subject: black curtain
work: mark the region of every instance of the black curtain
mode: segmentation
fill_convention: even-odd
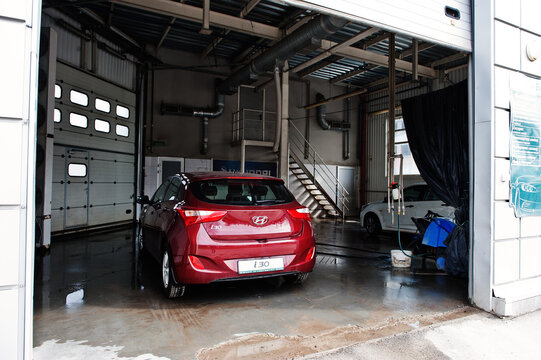
[[[455,221],[457,225],[446,240],[446,272],[455,275],[464,276],[468,274],[469,203],[468,120],[468,96],[467,81],[456,84],[435,92],[408,99],[402,101],[402,113],[411,152],[423,179],[444,202],[456,208],[455,215]]]

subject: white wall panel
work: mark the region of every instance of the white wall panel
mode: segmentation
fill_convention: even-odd
[[[0,151],[0,168],[3,169],[0,179],[0,204],[18,204],[20,201],[22,179],[20,165],[23,159],[21,151],[22,143],[23,126],[22,121],[6,120],[0,119],[0,126],[2,130],[0,132],[0,144],[4,144],[10,148],[5,151]]]
[[[521,27],[524,29],[541,35],[541,23],[539,20],[539,15],[541,12],[541,2],[538,0],[521,0],[520,6],[521,12]],[[516,2],[511,2],[516,6],[517,6]]]
[[[541,59],[537,59],[536,61],[529,61],[527,54],[527,48],[528,44],[534,45],[535,43],[538,48],[541,47],[541,37],[524,31],[520,31],[521,43],[521,49],[520,53],[521,59],[521,71],[535,76],[540,77],[541,75]]]
[[[18,321],[19,307],[18,288],[6,290],[0,291],[0,319],[2,319],[2,326],[0,326],[0,350],[3,359],[18,359],[18,350],[19,346],[18,339],[19,330]],[[33,356],[28,356],[29,360]]]
[[[497,158],[499,159],[495,159],[495,185],[494,183],[495,191],[495,200],[509,200],[510,182],[510,178],[509,174],[510,170],[510,161],[506,159],[501,159]]]
[[[504,110],[500,109],[495,109],[495,141],[494,152],[495,156],[509,158],[509,144],[510,130],[509,115],[509,111]]]
[[[2,86],[0,86],[0,117],[11,118],[23,118],[23,104],[25,104],[23,92],[25,84],[23,80],[26,76],[26,65],[25,42],[26,36],[25,31],[26,27],[24,22],[7,21],[0,21],[0,48],[5,51],[9,52],[9,56],[0,56],[0,79],[2,79]]]
[[[495,36],[498,40],[495,44],[495,64],[511,68],[520,69],[520,30],[517,28],[499,21],[495,21]]]
[[[14,240],[18,237],[20,229],[20,210],[18,206],[8,207],[0,207],[0,227],[1,231],[0,242],[0,286],[9,286],[17,283],[19,278],[19,243]]]
[[[520,250],[520,278],[523,279],[537,276],[541,276],[541,261],[539,261],[539,255],[541,252],[541,237],[535,237],[537,238],[521,239]],[[540,219],[539,218],[534,218],[539,223]]]
[[[494,207],[494,236],[495,240],[502,239],[518,238],[519,236],[520,226],[519,219],[514,216],[514,210],[510,207],[508,202],[496,201]]]
[[[495,80],[494,89],[494,106],[505,109],[509,109],[510,94],[509,89],[509,77],[510,71],[499,67],[494,67],[494,82]]]
[[[520,234],[521,238],[526,237],[541,236],[541,216],[533,216],[529,217],[524,217],[520,219]],[[541,264],[541,261],[538,262]]]
[[[520,25],[521,15],[521,7],[517,5],[517,1],[501,0],[495,0],[495,18],[503,20],[514,25]]]
[[[499,241],[494,244],[494,284],[500,284],[505,283],[519,279],[519,259],[520,255],[519,250],[519,240],[511,240],[507,241]]]

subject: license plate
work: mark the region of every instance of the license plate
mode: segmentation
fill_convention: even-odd
[[[275,271],[284,269],[284,260],[280,256],[275,258],[270,258],[247,260],[238,260],[238,273],[241,274],[253,273]]]

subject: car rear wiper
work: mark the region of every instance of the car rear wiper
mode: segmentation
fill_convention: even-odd
[[[255,204],[259,205],[266,204],[274,204],[283,203],[287,200],[279,199],[264,199],[262,200],[255,200]]]

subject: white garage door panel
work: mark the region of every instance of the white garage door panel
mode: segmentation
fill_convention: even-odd
[[[60,210],[61,209],[54,209],[54,207],[51,211],[51,231],[53,232],[62,231],[64,228],[64,209]]]
[[[25,66],[27,66],[25,59],[25,41],[20,41],[26,38],[25,33],[26,27],[24,22],[0,21],[0,48],[5,49],[4,51],[9,51],[10,56],[0,56],[0,76],[3,86],[0,87],[0,99],[2,99],[2,105],[0,108],[0,117],[21,119],[23,116],[23,101],[24,97],[23,90],[25,75]],[[5,2],[11,5],[11,2]]]
[[[2,319],[2,326],[0,326],[0,349],[2,349],[2,359],[17,359],[17,352],[19,329],[18,329],[19,301],[19,288],[14,289],[4,290],[0,291],[0,319]]]
[[[59,209],[64,206],[64,199],[65,199],[64,195],[65,185],[60,183],[61,182],[54,182],[53,180],[52,188],[53,198],[52,196],[51,207],[53,209]]]
[[[90,226],[104,225],[121,221],[133,220],[133,205],[135,166],[135,94],[131,92],[66,65],[57,62],[57,83],[62,89],[62,94],[55,102],[55,107],[61,111],[61,121],[55,124],[55,151],[53,171],[53,199],[54,206],[52,226],[54,232],[69,229],[83,229]],[[69,163],[78,163],[87,164],[85,177],[75,177],[67,175]],[[86,127],[78,127],[70,124],[69,117],[70,112],[86,116]],[[86,95],[83,105],[74,103],[69,95],[73,90]],[[118,117],[116,112],[117,104],[129,109],[129,119]],[[116,130],[118,124],[129,128],[128,136],[120,136]],[[100,131],[96,130],[96,119],[106,121],[110,126],[97,126]],[[105,107],[98,105],[106,102],[110,105]],[[96,99],[100,100],[96,108]],[[108,107],[110,112],[104,112]]]
[[[91,172],[90,177],[90,181],[97,182],[134,182],[134,170],[133,163],[96,160],[95,158],[90,162]]]
[[[111,150],[128,153],[133,153],[134,149],[134,143],[126,141],[120,139],[116,141],[102,138],[95,136],[91,136],[80,131],[74,130],[72,126],[69,130],[59,130],[60,126],[56,125],[55,128],[55,143],[58,144],[66,145],[89,148]],[[66,128],[63,125],[62,128]]]
[[[96,183],[90,184],[89,195],[89,203],[94,206],[99,205],[111,205],[114,203],[125,203],[132,202],[134,193],[134,187],[132,183],[124,184],[126,183],[120,183],[115,184],[111,183]]]
[[[89,226],[92,226],[110,223],[114,222],[127,221],[131,220],[133,217],[133,211],[128,214],[125,212],[132,210],[132,203],[129,204],[121,204],[114,206],[105,206],[93,207],[89,209]]]
[[[471,52],[471,10],[470,3],[465,0],[410,0],[404,1],[382,0],[377,1],[369,0],[335,0],[331,2],[327,0],[285,0],[283,2],[299,7],[317,10],[321,12],[344,17],[348,19],[395,32],[409,35],[415,38],[425,40],[433,43],[445,45],[458,49]],[[460,11],[460,20],[454,20],[444,14],[446,5]]]
[[[9,144],[9,148],[15,151],[4,151],[0,152],[0,166],[3,170],[0,179],[0,204],[20,204],[20,199],[21,173],[19,170],[22,159],[21,152],[16,149],[22,149],[22,121],[8,120],[0,120],[2,129],[0,132],[0,144]],[[2,104],[7,104],[7,101],[2,100]],[[4,106],[2,105],[0,109]]]

